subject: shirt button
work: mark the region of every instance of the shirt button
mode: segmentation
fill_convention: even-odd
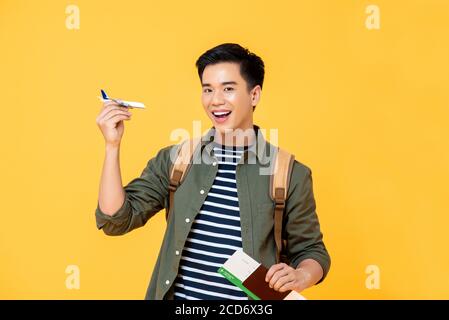
[[[177,249],[175,252],[176,255],[179,255],[179,251]]]
[[[204,194],[205,191],[202,189],[200,190],[200,194]]]
[[[214,166],[216,166],[217,162],[214,161],[212,164]]]
[[[186,223],[189,223],[191,221],[189,220],[191,219],[187,218],[185,219]]]
[[[168,280],[166,280],[165,283],[167,285],[171,282]]]

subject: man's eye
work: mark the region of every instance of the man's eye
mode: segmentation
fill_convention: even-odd
[[[223,90],[228,91],[232,91],[235,89],[231,87],[227,87]]]
[[[212,91],[211,89],[207,88],[203,90],[204,93],[208,93]]]

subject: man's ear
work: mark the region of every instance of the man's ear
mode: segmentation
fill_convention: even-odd
[[[254,109],[255,107],[258,103],[260,99],[261,93],[261,89],[260,85],[256,85],[251,91],[250,93],[251,97],[251,103]]]

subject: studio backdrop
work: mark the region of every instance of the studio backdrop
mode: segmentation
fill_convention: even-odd
[[[103,89],[113,97],[145,102],[146,110],[133,109],[133,120],[126,122],[120,157],[123,184],[139,176],[149,160],[160,148],[180,142],[172,137],[174,130],[183,129],[194,135],[194,128],[200,126],[202,133],[212,126],[200,103],[201,88],[194,62],[206,50],[224,42],[237,42],[265,59],[266,73],[261,101],[254,112],[254,123],[266,130],[266,138],[270,141],[270,129],[278,130],[278,144],[312,169],[316,204],[325,243],[332,258],[331,272],[323,283],[302,292],[309,299],[449,299],[449,190],[449,0],[244,1],[174,1],[0,0],[0,44],[1,163],[0,299],[143,299],[157,256],[165,229],[165,212],[161,211],[143,227],[121,237],[108,237],[96,228],[94,216],[104,155],[104,140],[95,121],[101,107],[98,90]]]

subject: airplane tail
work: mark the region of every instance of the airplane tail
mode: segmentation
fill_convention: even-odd
[[[101,89],[101,93],[104,100],[109,100],[109,98],[105,92],[105,91]]]

